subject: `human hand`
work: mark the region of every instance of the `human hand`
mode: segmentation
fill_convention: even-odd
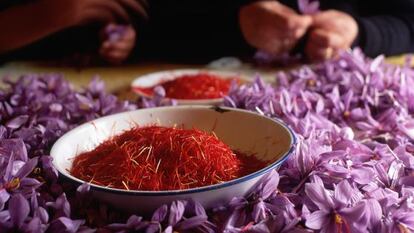
[[[132,51],[135,45],[136,32],[132,26],[119,25],[113,24],[108,24],[103,30],[103,40],[100,48],[99,53],[103,59],[112,64],[119,64],[126,60]]]
[[[49,20],[53,23],[66,27],[81,25],[93,22],[101,22],[105,23],[112,22],[122,22],[124,23],[129,22],[128,10],[133,13],[137,13],[146,17],[146,13],[142,5],[139,4],[138,1],[132,0],[58,0],[40,0],[38,3],[46,10],[47,14],[50,14]]]
[[[358,32],[358,26],[355,20],[349,14],[334,10],[328,10],[312,15],[313,19],[313,24],[309,33],[309,37],[305,49],[306,54],[311,61],[318,61],[328,59],[334,57],[339,51],[349,49],[357,36]]]
[[[247,5],[241,8],[239,12],[239,24],[244,37],[250,45],[256,48],[275,55],[283,54],[291,50],[297,43],[300,38],[305,34],[312,22],[312,17],[307,15],[299,15],[293,10],[276,1],[263,1]]]

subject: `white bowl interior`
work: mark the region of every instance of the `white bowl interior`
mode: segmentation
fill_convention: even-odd
[[[61,172],[66,173],[71,167],[73,158],[80,153],[91,150],[108,138],[121,133],[125,130],[137,125],[142,126],[150,125],[155,123],[162,126],[169,126],[182,125],[186,128],[197,128],[209,132],[213,131],[219,138],[233,149],[250,154],[254,154],[258,159],[273,162],[277,160],[290,149],[292,139],[288,131],[280,124],[269,118],[261,117],[260,115],[238,110],[217,110],[207,107],[196,108],[190,107],[155,108],[135,111],[118,114],[98,119],[82,125],[66,134],[53,146],[52,155],[54,159],[54,163]]]
[[[134,92],[141,96],[148,97],[152,97],[136,88],[147,88],[155,86],[163,82],[173,80],[183,75],[194,75],[200,73],[207,73],[219,75],[224,79],[229,78],[237,77],[241,79],[245,79],[242,75],[234,72],[213,70],[203,69],[180,69],[176,70],[170,70],[157,72],[148,74],[138,77],[133,81],[131,85]],[[176,100],[179,105],[213,105],[221,103],[223,99],[221,98],[217,98],[215,99],[197,99],[193,100],[183,99],[178,99]]]

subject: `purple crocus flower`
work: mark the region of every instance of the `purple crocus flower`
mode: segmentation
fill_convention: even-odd
[[[289,198],[295,199],[297,196],[281,193],[278,195],[271,199],[266,203],[267,208],[271,210],[272,215],[270,215],[270,218],[277,216],[284,223],[277,224],[273,224],[269,225],[270,232],[274,232],[278,228],[277,232],[288,232],[300,230],[296,228],[296,227],[301,220],[303,220],[299,211],[296,210],[295,206],[300,204],[298,203],[294,204]]]
[[[124,35],[127,29],[127,25],[115,25],[111,24],[105,27],[105,33],[107,37],[110,42],[116,42],[121,39]]]
[[[399,206],[393,205],[388,208],[384,208],[384,215],[385,217],[381,223],[374,229],[378,232],[406,232],[414,232],[414,209],[412,205],[412,200],[404,200]]]
[[[375,168],[377,175],[376,183],[381,187],[386,188],[384,187],[389,188],[393,190],[399,190],[399,181],[402,176],[404,176],[404,167],[402,163],[398,161],[394,161],[389,165],[388,170],[386,170],[383,164],[377,164],[376,163]]]
[[[191,200],[186,201],[175,201],[170,205],[168,220],[167,219],[168,225],[165,230],[167,233],[169,229],[181,232],[190,232],[194,231],[209,232],[214,232],[214,224],[210,223],[208,219],[207,215],[203,207],[198,203]]]
[[[186,201],[174,201],[170,206],[164,205],[160,207],[154,212],[150,221],[144,221],[141,217],[135,216],[131,216],[126,223],[114,223],[107,226],[107,229],[119,232],[140,231],[144,231],[148,233],[163,232],[171,232],[175,231],[184,232],[200,232],[213,233],[215,226],[210,222],[204,209],[200,204],[191,200]]]
[[[298,3],[299,11],[304,14],[314,14],[318,12],[319,10],[319,1],[305,0],[298,0]]]
[[[13,193],[21,193],[27,197],[31,196],[31,194],[36,188],[40,187],[41,183],[37,180],[32,178],[27,177],[33,170],[36,166],[38,162],[38,158],[33,158],[28,161],[26,150],[23,141],[14,139],[3,140],[3,143],[11,142],[8,148],[4,147],[0,149],[5,155],[4,155],[3,159],[8,158],[6,166],[3,171],[0,171],[0,191],[2,194],[0,200],[0,207],[4,206],[4,203],[8,200],[8,196]],[[11,147],[10,145],[15,145]]]
[[[161,86],[156,86],[153,91],[155,92],[151,98],[146,97],[142,97],[139,102],[138,105],[144,107],[144,108],[148,108],[162,106],[168,106],[173,105],[171,106],[177,105],[177,101],[174,99],[167,99],[165,89]]]
[[[304,183],[308,181],[308,179],[313,173],[321,168],[325,162],[326,159],[329,159],[329,156],[323,156],[332,150],[331,146],[328,144],[326,144],[326,139],[330,136],[324,132],[318,132],[318,133],[314,131],[309,137],[308,139],[303,139],[299,136],[298,144],[295,152],[283,167],[280,173],[288,177],[290,181],[294,183],[292,188],[292,192],[296,192],[302,188]],[[281,180],[285,182],[286,178]]]
[[[370,164],[366,164],[351,160],[350,157],[354,156],[358,156],[358,154],[354,154],[346,151],[340,150],[338,151],[333,151],[329,153],[330,159],[325,165],[324,163],[324,169],[322,173],[331,177],[332,178],[336,178],[340,180],[349,179],[356,183],[364,185],[369,183],[375,175],[375,171]]]
[[[368,226],[366,221],[363,217],[366,211],[366,205],[362,202],[358,202],[354,204],[351,204],[356,192],[360,192],[353,187],[348,181],[344,180],[338,184],[333,192],[324,188],[323,184],[320,182],[307,183],[306,185],[305,192],[310,200],[310,202],[315,209],[306,219],[306,226],[312,229],[319,230],[323,233],[334,232],[365,232]]]

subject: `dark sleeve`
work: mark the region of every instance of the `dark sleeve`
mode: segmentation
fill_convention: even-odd
[[[173,59],[188,62],[195,62],[195,58],[200,58],[201,60],[197,62],[206,62],[224,56],[243,56],[246,54],[250,55],[252,49],[245,41],[239,28],[238,17],[239,8],[244,5],[261,0],[151,0],[149,8],[149,18],[147,26],[141,35],[137,43],[136,56],[150,58]]]
[[[414,0],[399,0],[389,1],[381,0],[379,1],[370,0],[366,1],[359,1],[359,14],[355,16],[359,26],[359,35],[355,44],[363,48],[365,53],[370,56],[375,56],[380,54],[393,55],[404,53],[414,52]]]
[[[363,48],[365,53],[370,56],[375,56],[380,54],[391,55],[414,52],[414,14],[394,15],[396,16],[388,15],[384,15],[356,18],[359,26],[359,36],[355,44]]]

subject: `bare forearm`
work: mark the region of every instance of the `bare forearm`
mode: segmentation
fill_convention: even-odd
[[[65,22],[53,16],[54,13],[42,4],[42,1],[33,1],[35,2],[13,7],[0,12],[0,54],[19,48],[34,42],[65,28],[71,25],[69,22]]]

